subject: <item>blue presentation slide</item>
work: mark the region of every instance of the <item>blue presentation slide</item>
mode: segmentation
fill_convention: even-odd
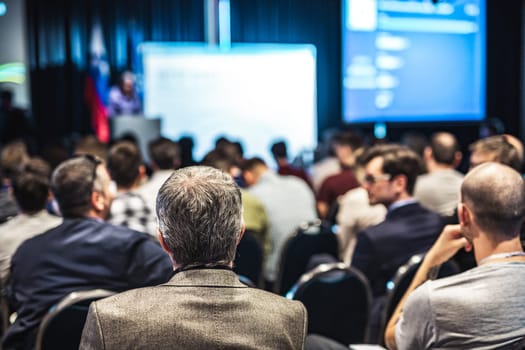
[[[474,121],[484,119],[485,110],[485,0],[441,0],[436,2],[428,0],[345,0],[343,4],[343,120],[350,123],[464,121]]]

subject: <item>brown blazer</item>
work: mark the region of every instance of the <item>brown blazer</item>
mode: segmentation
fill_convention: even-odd
[[[216,269],[199,269],[179,272],[167,283],[162,285],[132,290],[96,302],[91,305],[84,329],[80,349],[151,349],[156,350],[171,349],[303,349],[307,325],[307,317],[305,307],[300,302],[287,300],[275,294],[242,285],[233,271]]]

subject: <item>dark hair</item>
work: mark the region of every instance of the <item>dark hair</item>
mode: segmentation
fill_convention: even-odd
[[[266,166],[266,163],[261,158],[257,157],[247,159],[243,160],[240,164],[240,169],[243,171],[250,171],[254,169],[255,167],[260,166]]]
[[[108,162],[107,164],[109,172],[112,178],[119,187],[129,188],[134,184],[137,179],[142,161],[140,151],[136,145],[128,141],[123,141],[114,145],[110,150],[108,154]]]
[[[361,147],[363,146],[363,139],[357,134],[353,132],[349,131],[343,131],[336,133],[332,138],[332,144],[345,145],[349,146],[352,150],[356,150]]]
[[[236,247],[242,227],[242,207],[240,190],[234,181],[232,177],[214,168],[203,166],[192,166],[175,171],[159,190],[157,198],[156,207],[160,230],[167,246],[173,255],[174,259],[180,267],[199,265],[213,266],[230,264],[235,257]]]
[[[518,234],[520,228],[523,222],[525,211],[525,185],[522,176],[513,169],[500,163],[489,162],[480,165],[476,167],[467,174],[461,188],[461,200],[467,204],[474,214],[476,220],[482,228],[489,232],[495,233],[504,237],[513,237]]]
[[[476,152],[490,154],[492,158],[491,161],[497,162],[509,166],[519,172],[521,172],[522,166],[521,158],[518,150],[510,143],[509,143],[504,135],[495,135],[477,141],[471,144],[469,148],[472,153]]]
[[[430,146],[432,151],[432,155],[436,162],[442,164],[450,165],[454,165],[456,158],[456,153],[459,152],[459,145],[454,135],[448,133],[444,133],[440,132],[435,134],[432,136]]]
[[[176,168],[177,165],[180,160],[180,155],[179,148],[178,144],[169,139],[165,138],[159,138],[149,143],[149,152],[151,160],[162,170],[167,170]]]
[[[101,190],[103,186],[98,167],[101,161],[96,162],[93,157],[85,156],[80,156],[65,161],[58,166],[53,173],[51,180],[51,187],[54,195],[59,205],[61,213],[65,217],[80,217],[85,215],[91,207],[90,200],[91,194],[95,188]]]
[[[271,148],[271,152],[275,159],[276,158],[287,158],[287,149],[286,144],[284,141],[280,141],[272,144]]]
[[[392,178],[399,175],[403,175],[406,177],[407,181],[406,191],[412,196],[417,177],[423,170],[421,158],[413,151],[407,147],[395,144],[388,144],[384,145],[378,145],[371,148],[364,154],[363,159],[365,165],[377,156],[383,159],[382,172],[391,175]]]
[[[213,150],[206,154],[202,160],[200,164],[206,166],[212,167],[221,170],[226,173],[229,173],[230,169],[235,164],[233,160],[229,156],[218,150]]]
[[[23,212],[31,213],[39,211],[45,208],[50,188],[50,167],[46,162],[39,158],[31,158],[26,164],[20,173],[13,179],[13,194],[19,206]]]

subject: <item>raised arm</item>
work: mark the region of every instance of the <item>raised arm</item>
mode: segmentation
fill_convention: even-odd
[[[461,233],[460,229],[460,225],[448,225],[443,230],[438,239],[427,253],[416,274],[409,287],[400,301],[388,323],[385,332],[385,343],[389,349],[397,349],[395,337],[395,328],[397,323],[401,316],[403,308],[408,297],[415,289],[429,279],[434,279],[437,275],[440,266],[451,258],[459,249],[464,248],[468,251],[471,249],[471,245]]]

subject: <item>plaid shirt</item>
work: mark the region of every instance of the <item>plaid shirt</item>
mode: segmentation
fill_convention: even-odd
[[[146,203],[142,196],[133,192],[122,192],[124,193],[119,193],[112,203],[109,222],[115,225],[125,226],[136,231],[144,232],[156,237],[156,220],[153,214],[146,204]]]

